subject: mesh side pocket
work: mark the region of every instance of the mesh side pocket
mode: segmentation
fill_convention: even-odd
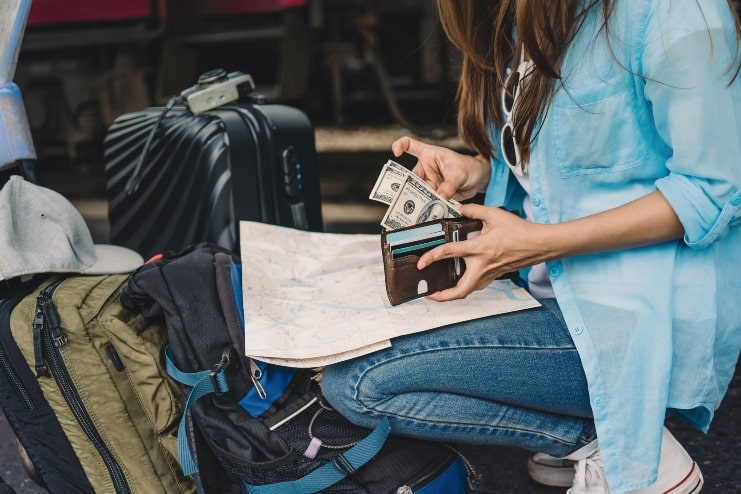
[[[277,428],[271,433],[279,436],[290,445],[292,452],[280,460],[260,463],[249,462],[228,454],[219,454],[220,460],[225,467],[243,481],[252,485],[262,485],[293,481],[301,478],[327,463],[366,437],[372,430],[354,425],[340,414],[322,403],[317,402],[289,421]],[[346,478],[322,492],[363,494],[368,492],[351,479]],[[314,438],[313,448],[319,440],[320,444],[312,458],[305,455],[311,443]]]

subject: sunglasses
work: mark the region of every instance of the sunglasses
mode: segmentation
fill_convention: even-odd
[[[532,62],[528,61],[523,61],[518,65],[517,70],[507,69],[508,74],[501,92],[501,103],[506,121],[500,136],[500,145],[505,163],[518,176],[524,176],[524,170],[522,158],[515,134],[512,119],[513,112],[518,100],[522,81],[532,68]]]

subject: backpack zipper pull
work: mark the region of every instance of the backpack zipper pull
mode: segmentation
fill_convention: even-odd
[[[251,375],[251,379],[256,390],[261,399],[267,399],[267,394],[265,390],[260,381],[263,375],[263,371],[262,371],[254,360],[250,358],[249,361]]]
[[[66,335],[62,332],[58,314],[51,299],[51,295],[65,278],[60,278],[43,289],[37,296],[34,317],[32,324],[32,334],[34,346],[34,365],[38,377],[49,377],[50,373],[45,360],[43,339],[45,334],[45,330],[48,330],[54,344],[58,347],[64,345],[67,341]]]
[[[38,301],[41,306],[46,323],[55,346],[60,347],[64,346],[68,341],[67,337],[61,329],[58,314],[50,297],[43,292],[39,296]]]
[[[45,362],[41,337],[41,335],[44,325],[44,315],[37,301],[37,304],[32,325],[32,332],[34,347],[34,365],[37,377],[49,377],[49,372]]]

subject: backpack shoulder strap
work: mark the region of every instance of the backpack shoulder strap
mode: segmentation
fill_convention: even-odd
[[[387,418],[383,418],[368,435],[354,446],[305,476],[293,481],[256,486],[255,485],[244,484],[248,494],[303,494],[320,492],[353,473],[377,455],[385,442],[390,432],[390,425]]]

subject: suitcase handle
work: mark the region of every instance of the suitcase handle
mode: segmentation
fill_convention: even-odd
[[[131,176],[127,182],[125,188],[127,195],[130,196],[138,190],[141,182],[141,170],[148,157],[152,142],[155,135],[160,126],[161,122],[167,114],[177,103],[182,102],[182,96],[172,96],[159,115],[156,122],[150,131],[136,165],[132,172]]]

